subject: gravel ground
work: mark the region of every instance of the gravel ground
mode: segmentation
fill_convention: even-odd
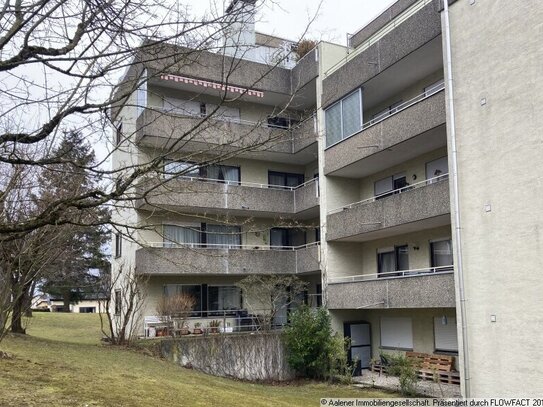
[[[375,387],[375,388],[399,391],[399,381],[397,377],[391,376],[384,374],[380,375],[368,370],[363,370],[363,375],[354,378],[355,383],[357,383],[362,387]],[[461,397],[459,385],[445,384],[439,384],[432,381],[418,381],[416,387],[417,392],[422,396],[452,398],[457,398]]]

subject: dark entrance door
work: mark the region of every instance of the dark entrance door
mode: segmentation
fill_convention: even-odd
[[[370,324],[366,322],[346,322],[344,325],[344,336],[351,338],[351,344],[348,356],[350,364],[356,360],[356,365],[354,371],[354,375],[357,376],[361,375],[361,370],[364,369],[369,368],[371,357],[371,335]]]

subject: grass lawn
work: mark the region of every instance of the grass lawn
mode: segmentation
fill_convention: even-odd
[[[275,386],[246,383],[210,376],[132,351],[100,344],[99,318],[97,314],[35,313],[29,324],[27,336],[8,336],[0,345],[0,349],[13,355],[15,359],[0,359],[0,406],[175,406],[318,406],[320,397],[390,397],[394,395],[375,391],[368,391],[353,387],[311,383]]]

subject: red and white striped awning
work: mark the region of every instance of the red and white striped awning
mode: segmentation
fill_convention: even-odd
[[[197,86],[201,86],[207,88],[217,89],[234,93],[245,94],[249,96],[254,96],[260,98],[264,97],[264,92],[250,89],[227,85],[219,83],[202,80],[175,75],[169,74],[164,74],[160,76],[160,80],[167,80],[176,82],[180,82]]]

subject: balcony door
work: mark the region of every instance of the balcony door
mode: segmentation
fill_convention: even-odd
[[[362,369],[366,369],[370,367],[371,353],[371,333],[370,324],[366,322],[346,322],[344,325],[344,336],[350,338],[350,346],[348,356],[349,363],[352,363],[356,361],[354,372],[354,376],[360,376],[362,373]]]
[[[292,247],[301,246],[306,244],[306,235],[305,231],[300,229],[282,228],[272,228],[270,231],[270,246],[281,247]]]
[[[401,246],[396,246],[393,248],[388,248],[379,250],[377,255],[378,271],[378,277],[392,277],[399,276],[402,274],[393,272],[398,271],[409,270],[409,262],[408,245],[403,245]]]

